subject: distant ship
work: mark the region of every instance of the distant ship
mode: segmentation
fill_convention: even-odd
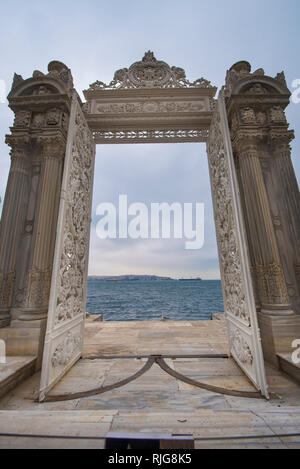
[[[184,278],[180,278],[179,281],[201,281],[203,280],[199,277],[197,278],[188,278],[190,279]]]

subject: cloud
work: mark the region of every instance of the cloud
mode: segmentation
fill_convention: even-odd
[[[199,143],[187,144],[102,145],[98,147],[96,156],[95,179],[93,201],[90,272],[99,275],[123,273],[154,273],[171,276],[183,276],[200,275],[209,278],[212,274],[214,279],[219,277],[217,251],[214,226],[207,159],[204,145]],[[118,209],[119,194],[128,194],[128,205],[135,202],[143,202],[150,209],[151,203],[201,203],[205,204],[205,243],[202,249],[198,251],[188,252],[185,248],[185,240],[130,240],[99,240],[95,233],[95,227],[100,218],[96,213],[97,205],[102,202],[114,203]]]

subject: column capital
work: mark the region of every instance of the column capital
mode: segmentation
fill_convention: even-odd
[[[254,151],[258,151],[258,146],[262,140],[264,135],[261,129],[257,128],[253,129],[253,128],[250,129],[244,128],[236,131],[233,136],[232,141],[233,151],[240,153],[251,150]]]
[[[41,147],[42,150],[40,156],[41,159],[53,158],[63,158],[65,154],[66,148],[66,140],[63,135],[59,132],[52,135],[47,135],[43,134],[37,137],[37,142]]]
[[[268,137],[269,143],[274,150],[276,151],[276,150],[280,144],[280,146],[284,145],[289,147],[290,142],[295,138],[294,131],[295,130],[289,130],[285,127],[283,128],[277,127],[272,127],[269,131]]]
[[[19,135],[6,135],[6,142],[11,148],[10,152],[11,160],[11,172],[22,172],[25,174],[27,174],[29,167],[28,148],[29,150],[29,140],[26,135],[21,136]]]
[[[25,150],[26,150],[29,144],[30,140],[29,134],[27,133],[18,133],[16,134],[9,134],[5,136],[5,141],[7,145],[11,147],[11,155],[16,154],[25,154]]]

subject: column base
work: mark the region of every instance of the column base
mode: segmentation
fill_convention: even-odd
[[[291,316],[295,315],[295,313],[292,308],[290,304],[282,305],[266,304],[262,304],[261,311],[263,313],[267,315],[276,316]]]
[[[279,314],[279,312],[275,315],[273,310],[273,314],[266,313],[262,311],[257,313],[257,316],[260,330],[264,359],[278,368],[279,367],[277,355],[279,353],[291,353],[295,350],[292,347],[292,342],[296,339],[300,339],[300,316],[295,314]]]
[[[14,320],[25,321],[23,322],[32,321],[36,321],[43,320],[47,318],[48,309],[47,307],[45,308],[39,308],[41,309],[33,308],[24,308],[16,310],[12,310],[12,316]]]

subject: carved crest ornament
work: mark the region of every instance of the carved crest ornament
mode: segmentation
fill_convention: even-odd
[[[96,143],[145,143],[207,141],[210,119],[215,103],[214,97],[217,90],[206,78],[200,78],[192,82],[187,79],[184,68],[169,66],[165,61],[157,60],[152,51],[148,51],[141,60],[134,63],[128,68],[123,68],[116,71],[112,81],[108,84],[98,80],[91,84],[89,88],[83,92],[86,99],[83,109]]]
[[[157,60],[152,52],[149,50],[144,56],[141,61],[136,62],[131,65],[129,69],[125,68],[116,71],[113,79],[108,85],[98,80],[90,85],[89,90],[104,89],[119,89],[142,88],[193,88],[197,87],[204,88],[212,87],[211,83],[207,80],[203,78],[198,79],[192,83],[187,80],[184,69],[174,66],[170,67],[167,63]]]

